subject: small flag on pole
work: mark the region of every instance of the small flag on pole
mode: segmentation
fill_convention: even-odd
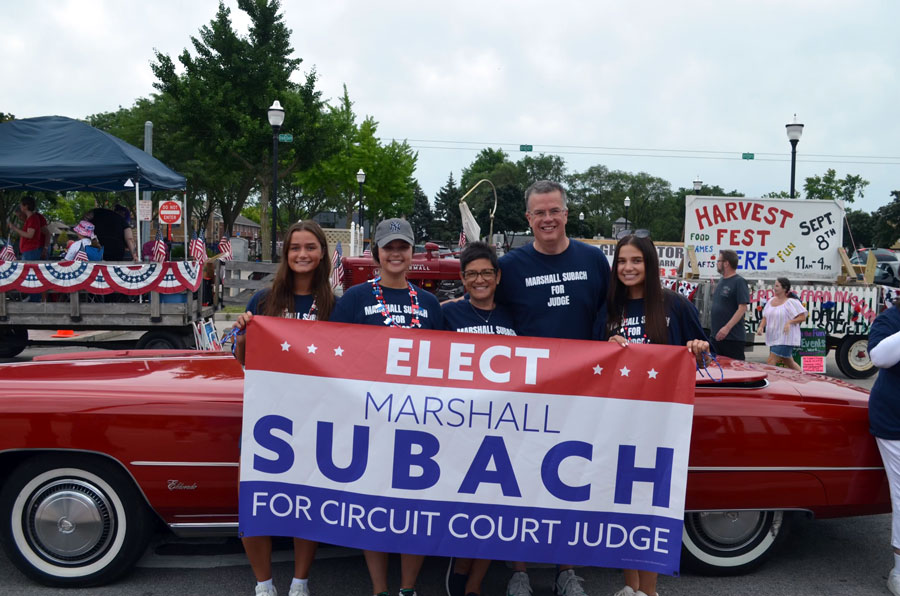
[[[203,236],[202,231],[199,235],[195,231],[189,245],[189,251],[190,257],[201,265],[203,265],[207,259],[207,255],[205,242],[199,236]]]
[[[0,252],[0,261],[16,261],[16,256],[11,243],[8,238],[3,248]]]
[[[461,231],[459,238],[458,243],[459,248],[463,248],[466,244],[466,236],[465,231]]]
[[[342,249],[341,242],[338,240],[332,259],[332,287],[335,288],[342,286],[344,277],[344,270],[342,262]]]
[[[165,262],[167,255],[167,247],[161,236],[159,229],[157,233],[151,256],[151,260],[158,262]]]
[[[83,242],[73,258],[74,261],[88,261],[89,259],[85,250]]]
[[[229,238],[226,236],[222,236],[218,246],[219,253],[221,253],[220,259],[224,261],[233,260],[232,247]]]

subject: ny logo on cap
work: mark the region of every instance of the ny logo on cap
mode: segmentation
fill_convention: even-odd
[[[399,232],[401,228],[400,223],[398,222],[391,222],[390,226],[391,232]]]

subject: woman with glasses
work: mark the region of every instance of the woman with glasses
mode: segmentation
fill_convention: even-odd
[[[434,329],[443,330],[443,320],[440,304],[434,295],[411,284],[406,277],[412,261],[413,248],[415,244],[412,228],[406,220],[394,218],[383,221],[376,228],[372,253],[373,257],[380,267],[380,275],[369,281],[352,287],[343,294],[332,314],[331,321],[372,325],[386,327]],[[388,568],[388,553],[365,550],[364,554],[373,586],[373,595],[388,596],[387,572]],[[418,574],[424,560],[422,555],[401,554],[401,585],[400,596],[415,596],[415,586]]]
[[[445,330],[466,333],[516,335],[511,315],[505,307],[496,303],[494,296],[501,277],[498,259],[494,248],[485,242],[478,241],[467,243],[460,256],[460,274],[466,293],[463,299],[442,304]],[[448,596],[476,596],[481,594],[481,585],[492,561],[484,559],[451,558],[446,575],[446,587]]]
[[[658,255],[656,249],[646,230],[621,233],[614,255],[611,280],[607,300],[607,317],[606,334],[608,341],[616,343],[625,348],[632,343],[683,345],[693,354],[700,365],[705,365],[710,343],[702,330],[696,308],[680,294],[664,288],[660,285]],[[656,596],[657,573],[641,570],[625,570],[625,586],[614,596]]]

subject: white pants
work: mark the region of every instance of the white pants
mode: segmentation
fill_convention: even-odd
[[[888,440],[876,437],[876,441],[881,455],[889,482],[892,505],[892,534],[891,543],[894,549],[900,549],[900,440]]]

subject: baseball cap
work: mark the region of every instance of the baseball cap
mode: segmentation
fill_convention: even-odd
[[[408,221],[398,218],[392,218],[380,222],[376,228],[374,239],[377,246],[382,248],[393,240],[402,240],[410,244],[411,246],[415,244],[414,235],[411,226]]]

